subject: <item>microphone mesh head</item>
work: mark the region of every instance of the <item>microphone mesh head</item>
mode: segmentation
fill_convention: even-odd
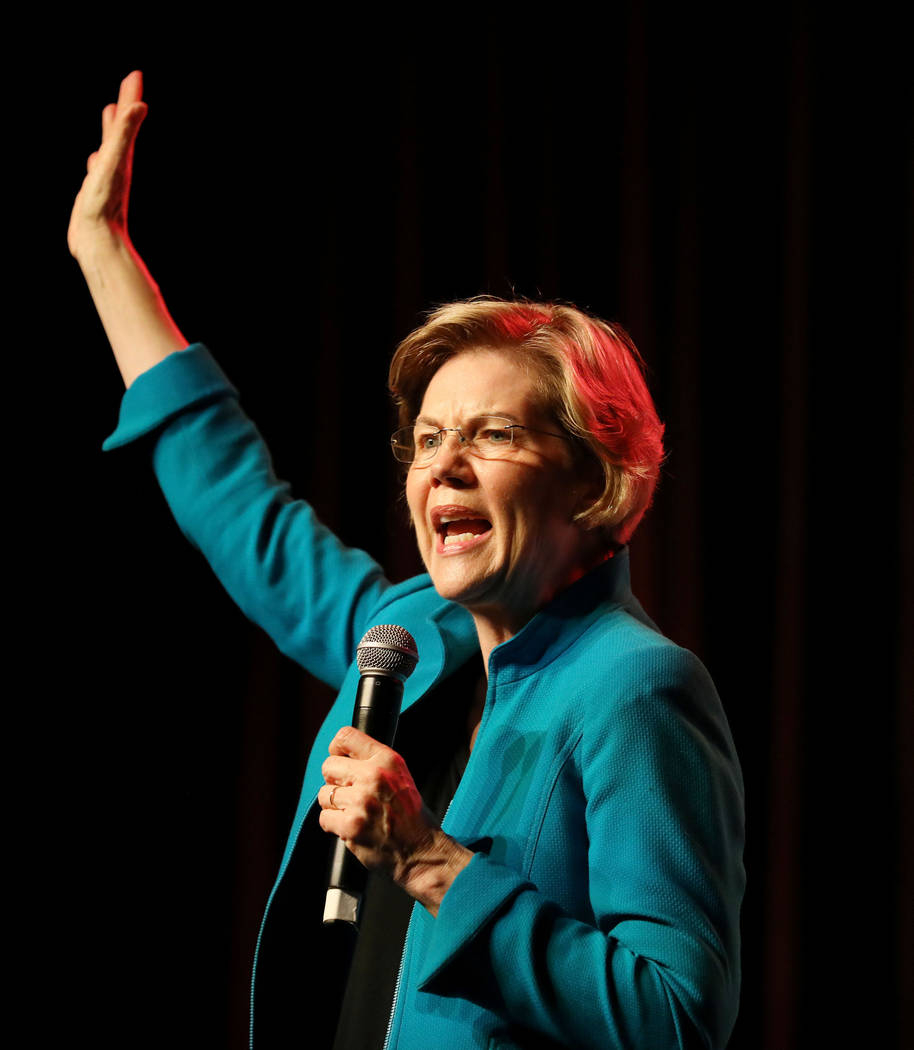
[[[418,660],[418,654],[415,641],[408,631],[398,625],[376,625],[368,630],[357,647],[357,663],[360,673],[375,671],[394,675],[404,681],[412,673]]]

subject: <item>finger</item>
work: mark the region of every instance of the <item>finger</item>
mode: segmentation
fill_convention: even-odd
[[[340,729],[330,743],[328,751],[332,755],[346,756],[361,760],[368,759],[382,751],[389,749],[371,737],[352,726],[345,726]]]
[[[114,122],[117,111],[117,105],[113,102],[104,107],[102,114],[102,140],[108,135]]]
[[[344,809],[345,796],[341,797],[340,793],[346,789],[338,785],[329,784],[325,784],[318,793],[317,801],[322,810],[340,810]]]
[[[346,841],[344,831],[348,829],[344,828],[345,819],[342,813],[330,808],[323,808],[320,813],[318,819],[320,827],[325,831],[336,835]]]
[[[330,756],[322,763],[321,772],[326,782],[331,785],[351,785],[356,781],[357,769],[353,764],[353,759],[343,756]]]
[[[141,71],[135,69],[121,81],[117,103],[117,111],[126,110],[132,103],[142,101],[143,91],[143,76]]]
[[[366,827],[366,814],[356,801],[350,800],[343,796],[344,788],[322,788],[318,796],[321,806],[318,818],[320,826],[326,831],[331,832],[344,840],[347,844],[361,835]],[[329,805],[330,793],[335,790],[333,806]]]
[[[137,133],[148,110],[146,103],[136,102],[124,111],[118,109],[98,152],[105,160],[112,172],[126,158],[130,158]]]
[[[120,129],[123,144],[128,148],[132,147],[138,131],[148,111],[148,105],[143,102],[137,102],[132,104],[124,114]],[[119,111],[118,117],[122,116]]]
[[[122,138],[124,130],[128,129],[131,136],[135,135],[149,107],[142,100],[142,72],[134,71],[121,82],[117,103],[110,103],[102,110],[102,144],[104,145],[116,136],[115,128],[120,127],[121,135],[116,137]],[[123,146],[123,140],[119,145]]]

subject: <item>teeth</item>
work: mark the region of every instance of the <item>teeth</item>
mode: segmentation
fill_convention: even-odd
[[[456,543],[466,542],[475,538],[476,534],[467,532],[462,534],[448,535],[444,537],[444,546],[447,546]]]

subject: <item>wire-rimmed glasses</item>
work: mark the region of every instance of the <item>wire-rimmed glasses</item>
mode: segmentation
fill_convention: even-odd
[[[566,435],[540,430],[513,422],[505,417],[487,415],[477,417],[459,427],[438,428],[431,424],[420,422],[397,430],[391,437],[391,448],[394,456],[399,462],[417,466],[425,466],[431,463],[448,434],[455,433],[462,448],[481,458],[497,458],[510,451],[515,442],[515,431],[528,431],[561,438]]]

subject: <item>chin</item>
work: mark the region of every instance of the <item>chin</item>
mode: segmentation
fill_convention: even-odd
[[[465,605],[472,601],[477,591],[469,582],[457,580],[451,577],[443,577],[439,574],[432,574],[432,582],[436,591],[443,599]]]
[[[468,608],[485,602],[486,595],[492,588],[492,581],[487,579],[480,579],[477,575],[465,574],[458,572],[448,571],[448,567],[439,566],[430,570],[430,575],[435,589],[440,596],[446,600],[460,604]]]

